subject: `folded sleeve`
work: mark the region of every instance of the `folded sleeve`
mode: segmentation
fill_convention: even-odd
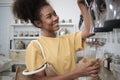
[[[86,45],[86,41],[82,39],[82,32],[81,31],[77,32],[73,34],[69,34],[64,37],[67,37],[69,41],[69,44],[71,51],[77,52],[78,51],[85,49]]]
[[[84,41],[82,38],[82,32],[76,32],[74,35],[74,45],[75,51],[79,51],[84,49],[86,45],[85,39]]]
[[[28,46],[26,50],[26,54],[25,59],[27,69],[29,72],[34,71],[40,68],[46,63],[43,57],[39,46],[36,42],[32,41],[31,41]]]

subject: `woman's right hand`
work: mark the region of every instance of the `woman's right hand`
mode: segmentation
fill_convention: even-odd
[[[100,67],[99,60],[97,59],[85,60],[87,59],[82,59],[82,61],[81,59],[77,65],[76,69],[75,69],[77,73],[79,76],[79,77],[86,76],[96,76],[98,74]]]

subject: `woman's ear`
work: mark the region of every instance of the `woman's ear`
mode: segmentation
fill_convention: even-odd
[[[35,22],[34,20],[34,25],[39,28],[42,28],[42,24],[41,21],[37,20]]]

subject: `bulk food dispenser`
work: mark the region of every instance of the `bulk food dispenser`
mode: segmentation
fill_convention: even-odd
[[[95,26],[95,30],[94,28],[95,33],[105,33],[106,35],[105,34],[106,38],[106,42],[104,46],[103,47],[103,53],[100,54],[104,54],[104,64],[103,64],[105,68],[104,69],[102,73],[102,76],[105,76],[101,78],[103,79],[101,80],[120,80],[120,76],[119,78],[120,74],[120,7],[119,3],[120,5],[120,0],[104,0],[106,7],[104,7],[105,10],[101,12],[99,10],[99,14],[97,17],[102,17],[96,20],[96,22],[102,23],[102,26],[100,27],[96,25]],[[107,15],[105,16],[103,18],[103,16],[104,15]],[[98,8],[98,5],[96,2],[97,6]],[[103,15],[99,15],[102,14],[103,14]],[[94,0],[96,1],[98,0]]]
[[[91,14],[91,16],[94,21],[94,30],[95,36],[92,36],[87,39],[88,43],[89,43],[87,49],[83,52],[82,56],[85,52],[90,52],[91,48],[95,57],[96,56],[97,58],[101,58],[103,62],[102,67],[101,74],[99,75],[100,79],[95,79],[98,80],[120,80],[120,49],[120,0],[83,0],[88,3],[85,5],[89,6],[90,9],[89,10]],[[90,78],[86,78],[86,80],[93,80]],[[98,36],[96,36],[96,34],[101,34]],[[91,55],[93,54],[88,54],[88,56]],[[93,44],[93,43],[97,43],[98,44]],[[103,43],[105,44],[100,44]],[[92,43],[92,48],[91,46]],[[85,56],[87,55],[86,53]],[[102,33],[102,37],[101,35]]]

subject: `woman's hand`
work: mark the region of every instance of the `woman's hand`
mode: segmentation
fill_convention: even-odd
[[[85,0],[77,0],[78,5],[80,3],[85,3]],[[88,4],[89,3],[95,1],[93,0],[86,0]]]
[[[100,67],[99,60],[97,59],[85,60],[87,59],[82,59],[82,61],[81,59],[77,65],[76,70],[76,71],[80,77],[83,76],[96,76],[98,74]]]
[[[84,0],[77,0],[77,4],[78,3],[84,2]]]
[[[90,17],[92,17],[90,11],[87,6],[85,0],[77,0],[77,3],[81,13],[83,17],[84,25],[85,23],[85,28],[82,32],[82,39],[85,39],[90,36],[94,34],[95,33],[91,30],[93,30],[94,22],[92,18]],[[90,2],[94,0],[89,0],[89,2]]]

